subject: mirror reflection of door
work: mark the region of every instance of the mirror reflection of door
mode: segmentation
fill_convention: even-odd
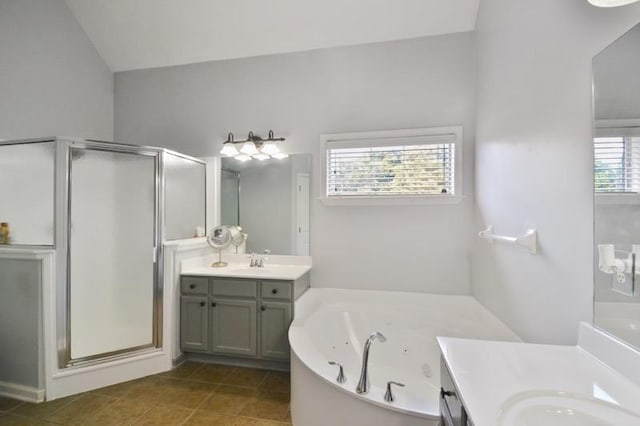
[[[296,174],[296,228],[294,232],[296,236],[296,255],[309,255],[310,249],[310,232],[309,213],[310,191],[310,178],[309,174],[301,173]]]
[[[221,173],[221,201],[221,224],[228,225],[239,225],[239,206],[240,184],[240,173],[235,170],[227,168],[222,168]]]

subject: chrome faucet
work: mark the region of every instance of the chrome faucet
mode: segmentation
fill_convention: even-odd
[[[266,255],[270,254],[270,250],[269,249],[265,249],[263,255],[256,255],[255,253],[251,253],[250,262],[250,267],[257,267],[261,268],[264,267],[264,263],[267,259]]]
[[[369,389],[368,366],[369,351],[372,342],[377,338],[382,342],[386,342],[386,337],[382,333],[378,332],[372,332],[369,336],[364,346],[363,355],[361,374],[356,390],[357,394],[363,394],[367,393]]]

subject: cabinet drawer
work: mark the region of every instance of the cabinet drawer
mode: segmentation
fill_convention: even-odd
[[[247,280],[221,279],[216,278],[212,280],[212,294],[216,296],[252,297],[257,297],[257,281]]]
[[[181,284],[181,289],[182,293],[189,294],[199,294],[206,295],[208,288],[208,279],[205,277],[182,277]]]
[[[261,285],[261,294],[262,298],[286,299],[289,300],[292,298],[292,288],[293,286],[291,282],[281,281],[263,281]]]

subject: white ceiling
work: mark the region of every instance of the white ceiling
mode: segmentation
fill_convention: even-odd
[[[65,0],[103,58],[113,71],[119,71],[270,54],[401,39],[474,30],[479,0]]]

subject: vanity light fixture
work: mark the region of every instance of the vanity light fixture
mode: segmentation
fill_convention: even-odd
[[[220,153],[225,156],[235,156],[239,155],[239,152],[235,145],[234,136],[232,133],[229,133],[227,139],[223,144],[223,147]]]
[[[277,143],[285,140],[284,137],[275,138],[272,130],[269,130],[268,137],[264,139],[258,135],[255,135],[252,130],[248,134],[247,139],[235,141],[233,133],[229,133],[226,140],[223,144],[220,154],[227,157],[233,157],[240,161],[250,161],[252,158],[263,161],[270,158],[281,159],[287,158],[288,154],[281,153]],[[240,149],[236,147],[237,143],[242,145]]]
[[[257,154],[254,154],[252,157],[255,159],[262,161],[266,160],[270,158],[270,155],[261,152]]]
[[[248,155],[254,155],[258,153],[259,152],[257,148],[255,143],[252,141],[245,141],[243,145],[240,150],[241,153]]]
[[[639,0],[588,0],[589,3],[595,6],[602,7],[614,7],[627,5],[635,2]]]

